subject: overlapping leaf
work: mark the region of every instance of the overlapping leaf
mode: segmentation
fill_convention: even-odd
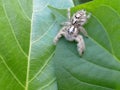
[[[63,39],[59,42],[56,48],[54,59],[56,67],[56,72],[58,84],[58,88],[61,90],[119,90],[120,80],[119,81],[120,73],[120,46],[120,28],[119,30],[120,26],[119,27],[120,21],[119,8],[117,8],[119,4],[119,0],[113,0],[109,1],[107,0],[99,1],[101,0],[97,0],[92,2],[75,7],[71,9],[72,14],[73,13],[80,9],[84,8],[88,11],[92,13],[92,16],[86,25],[84,26],[88,32],[89,38],[84,38],[86,45],[86,50],[83,56],[81,58],[78,54],[75,41],[72,43],[67,41]],[[57,10],[53,8],[53,12],[55,13],[59,13],[59,10]],[[56,18],[60,18],[58,17],[56,16]]]
[[[73,6],[72,1],[68,0],[33,0],[33,16],[32,13],[32,0],[0,0],[0,47],[1,45],[0,52],[0,89],[3,90],[58,90],[56,89],[63,90],[112,90],[119,89],[120,65],[120,48],[119,44],[120,42],[120,29],[119,31],[120,15],[119,0],[95,0],[92,2],[78,6],[72,9],[72,13],[73,13],[82,8],[86,8],[88,11],[92,12],[92,16],[88,23],[85,26],[86,29],[89,35],[88,39],[85,38],[86,48],[85,54],[80,58],[77,52],[76,47],[76,42],[71,43],[63,39],[59,42],[56,48],[56,52],[52,41],[54,37],[60,28],[60,22],[67,20],[66,16],[66,10],[60,11],[62,10],[54,10],[54,16],[51,11],[46,5],[50,5],[57,8],[67,8]],[[51,59],[55,53],[54,59],[56,68],[56,76],[54,74],[53,63]],[[58,87],[56,86],[58,82]],[[57,75],[57,81],[56,79]]]

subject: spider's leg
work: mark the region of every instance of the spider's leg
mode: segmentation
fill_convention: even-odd
[[[69,21],[61,23],[62,26],[67,26],[72,24],[70,23],[72,22]]]
[[[88,35],[84,27],[81,26],[78,28],[81,33],[86,37],[88,37]]]
[[[88,20],[90,18],[92,14],[90,13],[88,13],[87,18]]]
[[[71,22],[70,17],[71,19],[70,14],[70,8],[68,8],[67,11],[68,11],[67,16],[68,17],[68,21],[61,23],[62,26],[67,26],[71,25]]]
[[[77,43],[77,49],[80,56],[84,53],[85,49],[85,44],[82,36],[80,35],[78,35],[75,39],[75,40]]]
[[[56,45],[60,38],[65,35],[65,31],[66,27],[63,27],[58,33],[54,39],[53,41],[55,46]]]
[[[68,18],[70,21],[71,16],[70,18],[70,8],[66,9],[68,10]]]

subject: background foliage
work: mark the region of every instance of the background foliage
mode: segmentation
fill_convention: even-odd
[[[0,0],[0,48],[0,89],[3,90],[120,90],[119,86],[120,82],[119,78],[120,76],[120,45],[120,25],[119,27],[120,21],[120,0],[94,0],[87,3],[76,6],[79,2],[74,2],[70,0],[34,0],[32,3],[32,0]],[[84,26],[87,31],[89,35],[89,38],[84,38],[86,45],[86,50],[83,56],[79,58],[76,48],[76,42],[69,42],[62,38],[59,42],[55,48],[52,41],[55,36],[61,27],[60,23],[67,20],[66,16],[67,12],[66,8],[71,7],[71,15],[80,9],[84,8],[88,11],[92,13],[92,16],[86,25]]]

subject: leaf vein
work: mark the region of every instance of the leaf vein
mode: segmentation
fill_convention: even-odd
[[[6,17],[11,28],[12,33],[17,44],[20,50],[24,55],[25,57],[29,57],[27,55],[21,46],[19,42],[16,37],[15,33],[11,24],[6,11],[5,9],[5,5],[3,5],[3,7]]]
[[[52,80],[40,88],[40,90],[41,90],[49,86],[55,82],[56,80],[56,78],[53,78]]]
[[[31,43],[34,44],[39,41],[47,34],[48,34],[48,33],[51,29],[56,23],[56,22],[55,20],[53,24],[52,22],[52,24],[44,34],[36,39],[36,40]]]
[[[32,77],[29,81],[29,83],[33,80],[42,72],[49,62],[53,55],[54,55],[55,51],[53,52],[52,52],[50,56],[48,58],[45,63],[41,68],[33,77],[33,79]]]
[[[5,66],[14,78],[24,89],[25,87],[17,77],[10,68],[7,64],[3,57],[0,55],[0,57],[3,62]]]
[[[114,90],[113,88],[105,86],[101,86],[97,84],[90,83],[79,79],[68,70],[66,68],[62,68],[66,71],[74,78],[78,81],[89,85],[94,86],[105,88],[109,89]]]
[[[105,48],[101,45],[95,40],[91,37],[89,36],[91,39],[92,40],[96,42],[98,46],[99,45],[101,47],[111,55],[114,56],[115,60],[116,60],[120,63],[119,59],[118,59],[116,55],[115,57],[114,51],[112,45],[112,41],[110,39],[109,35],[106,30],[104,26],[98,18],[94,15],[93,17],[97,20],[104,29],[104,30],[106,33],[111,47],[112,51],[112,53]]]
[[[103,28],[106,34],[106,35],[108,38],[110,45],[112,53],[113,55],[113,51],[114,52],[112,47],[112,43],[110,39],[109,35],[106,30],[104,26],[98,18],[94,15],[93,16],[99,23]],[[109,50],[109,52],[110,52],[110,51]]]
[[[28,16],[25,12],[25,11],[20,3],[20,2],[21,1],[17,0],[20,7],[26,17],[30,22],[31,20],[29,16],[28,18]]]

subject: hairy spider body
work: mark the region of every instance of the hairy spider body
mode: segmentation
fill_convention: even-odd
[[[82,55],[85,50],[85,45],[82,35],[79,34],[79,32],[82,32],[84,36],[88,37],[87,33],[83,27],[83,26],[87,21],[88,18],[90,18],[90,14],[88,15],[87,15],[85,10],[81,10],[75,13],[72,17],[71,19],[70,16],[70,10],[68,10],[68,13],[69,21],[62,23],[63,27],[59,32],[55,38],[54,39],[54,44],[56,45],[59,39],[63,36],[67,39],[65,40],[72,41],[76,41],[77,43],[77,47],[80,57]]]
[[[79,32],[76,27],[75,27],[72,25],[68,27],[64,27],[68,30],[65,31],[65,35],[64,36],[67,40],[71,41],[75,40],[75,39]]]

